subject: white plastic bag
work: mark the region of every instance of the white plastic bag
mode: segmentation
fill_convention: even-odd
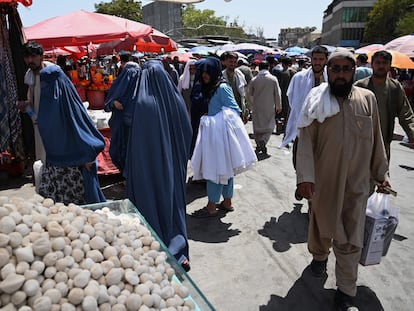
[[[387,218],[392,216],[398,219],[398,212],[399,212],[398,208],[394,207],[390,204],[390,196],[391,195],[382,193],[374,192],[368,199],[367,203],[367,207],[366,214],[372,216],[377,217],[382,216],[380,217],[385,217]]]
[[[34,177],[35,185],[35,189],[38,194],[39,186],[41,181],[41,177],[43,168],[43,164],[41,160],[38,160],[34,162],[33,167]]]
[[[396,207],[391,205],[390,200],[390,195],[388,194],[374,192],[368,199],[366,213],[366,215],[377,219],[380,218],[387,219],[386,223],[382,229],[384,230],[382,238],[383,238],[383,243],[382,256],[385,256],[387,253],[396,229],[398,224],[398,217],[399,209]]]

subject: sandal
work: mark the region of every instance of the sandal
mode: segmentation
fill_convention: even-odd
[[[204,207],[204,208],[197,210],[190,215],[196,218],[204,218],[215,217],[219,214],[218,213],[217,211],[213,212],[208,212],[210,211],[206,208],[208,207]]]
[[[216,207],[220,210],[227,212],[233,212],[234,210],[233,206],[227,207],[224,206],[224,202],[223,201]]]

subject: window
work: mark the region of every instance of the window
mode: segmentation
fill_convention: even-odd
[[[369,11],[373,8],[365,7],[348,7],[343,9],[342,20],[344,23],[359,22],[366,22],[368,18]]]
[[[346,28],[342,29],[342,40],[362,40],[364,32],[364,28]]]

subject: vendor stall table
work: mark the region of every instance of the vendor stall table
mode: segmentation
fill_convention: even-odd
[[[127,199],[123,200],[120,200],[81,206],[83,208],[95,211],[105,208],[109,208],[110,211],[116,215],[123,214],[127,214],[132,218],[138,218],[141,224],[145,226],[150,231],[152,236],[159,242],[161,247],[160,250],[167,254],[167,263],[171,265],[175,272],[175,274],[172,279],[172,282],[176,282],[186,287],[189,291],[189,295],[186,299],[192,300],[195,305],[195,311],[211,311],[215,310],[214,308],[194,282],[179,264],[159,237],[135,206]]]
[[[119,171],[113,163],[110,156],[109,152],[109,148],[111,139],[111,133],[110,129],[108,125],[109,118],[111,117],[111,113],[103,110],[94,110],[88,109],[88,113],[97,128],[104,137],[105,141],[105,147],[103,151],[98,155],[98,175],[108,175],[121,173]]]

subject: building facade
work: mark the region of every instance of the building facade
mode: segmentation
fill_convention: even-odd
[[[305,45],[308,37],[312,37],[312,33],[316,30],[316,27],[306,27],[302,28],[300,27],[297,27],[293,28],[282,28],[280,31],[278,38],[278,43],[280,47],[285,48],[298,45],[303,46]]]
[[[170,36],[171,37],[179,36],[178,32],[183,28],[182,19],[182,4],[178,3],[162,1],[156,1],[146,5],[142,7],[143,23],[150,25],[161,32]]]
[[[323,44],[335,46],[352,47],[358,48],[365,42],[362,42],[365,26],[368,19],[368,15],[378,0],[362,0],[358,1],[340,0],[334,0],[324,12],[321,42]]]

